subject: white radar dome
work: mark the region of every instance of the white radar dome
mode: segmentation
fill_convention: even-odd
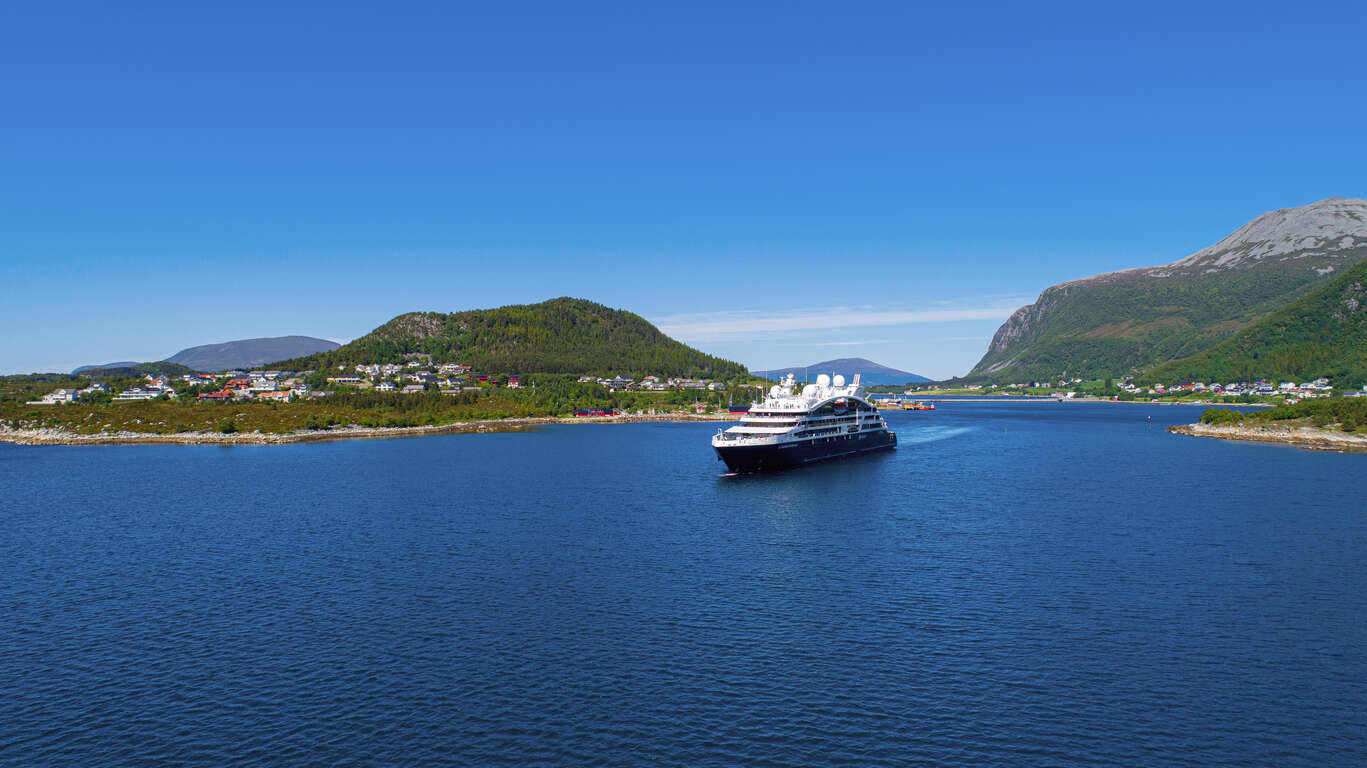
[[[836,387],[844,387],[846,384],[845,376],[841,375],[835,375],[833,381],[833,385]]]
[[[803,389],[803,395],[806,397],[810,397],[815,396],[817,385],[811,384],[806,384]]]
[[[819,374],[816,381],[817,386],[824,387],[830,386],[831,382],[830,377],[826,374]]]
[[[774,385],[769,391],[770,396],[774,398],[778,398],[782,393],[782,389],[779,385]]]

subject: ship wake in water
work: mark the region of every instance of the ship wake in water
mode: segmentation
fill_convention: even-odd
[[[899,434],[899,442],[906,444],[925,444],[950,439],[974,431],[977,427],[952,427],[927,426],[903,431]]]

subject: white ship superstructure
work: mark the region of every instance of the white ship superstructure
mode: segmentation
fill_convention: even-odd
[[[798,385],[791,374],[771,388],[763,402],[754,404],[738,424],[716,434],[711,441],[720,458],[735,472],[785,468],[896,447],[896,437],[887,427],[875,404],[866,398],[857,373],[848,385],[842,375],[819,375],[815,384]]]

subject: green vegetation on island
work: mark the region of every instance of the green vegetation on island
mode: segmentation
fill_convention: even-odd
[[[118,433],[161,435],[196,433],[284,435],[346,427],[385,428],[437,427],[508,419],[627,413],[647,416],[721,411],[732,403],[747,404],[761,394],[762,381],[735,363],[710,356],[675,341],[638,316],[583,300],[557,299],[540,304],[448,314],[418,313],[403,315],[350,344],[305,357],[271,364],[270,369],[221,375],[198,374],[168,362],[108,370],[83,371],[81,375],[41,374],[0,379],[0,429],[94,436]]]
[[[1344,397],[1329,399],[1307,400],[1291,404],[1285,404],[1261,411],[1246,413],[1229,409],[1211,408],[1204,411],[1200,422],[1208,425],[1253,427],[1301,422],[1305,425],[1326,429],[1334,429],[1351,434],[1367,428],[1367,397]]]
[[[466,422],[528,417],[571,417],[580,409],[662,414],[725,410],[729,402],[748,403],[761,389],[740,383],[723,390],[612,391],[596,382],[578,382],[574,376],[542,374],[526,378],[521,388],[481,387],[452,394],[429,389],[415,394],[342,389],[321,397],[310,397],[284,402],[246,401],[208,402],[195,400],[196,387],[184,387],[181,397],[122,402],[115,400],[107,393],[66,405],[30,404],[29,400],[53,390],[55,384],[73,388],[87,384],[88,380],[36,381],[29,377],[10,377],[0,383],[0,427],[18,430],[52,429],[79,435],[95,435],[125,432],[159,435],[186,433],[241,433],[286,434],[343,427],[398,427],[441,426]],[[112,380],[114,391],[140,380]]]

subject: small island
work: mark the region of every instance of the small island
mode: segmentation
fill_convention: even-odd
[[[472,374],[447,381],[396,385],[386,377],[374,382],[364,374],[332,377],[327,389],[315,389],[305,382],[318,376],[260,370],[236,376],[189,374],[173,379],[148,374],[144,379],[118,378],[105,382],[43,381],[41,377],[6,377],[0,381],[0,442],[35,445],[150,444],[277,444],[473,432],[512,431],[553,423],[622,423],[640,421],[689,421],[731,418],[731,400],[747,403],[756,392],[747,381],[722,381],[679,377],[577,376],[542,374],[521,377]],[[425,361],[419,367],[398,366],[403,371],[390,377],[417,382],[432,376]]]
[[[1367,396],[1352,396],[1288,403],[1264,411],[1249,413],[1223,408],[1206,409],[1199,423],[1169,427],[1169,431],[1183,435],[1231,440],[1282,443],[1318,450],[1367,452]]]
[[[639,316],[584,300],[563,298],[535,304],[451,313],[407,313],[346,345],[256,368],[202,373],[168,361],[74,372],[0,377],[0,442],[27,444],[264,444],[514,430],[560,422],[614,423],[649,420],[705,420],[730,418],[731,404],[747,404],[761,393],[765,381],[733,362],[707,355],[666,336]]]

